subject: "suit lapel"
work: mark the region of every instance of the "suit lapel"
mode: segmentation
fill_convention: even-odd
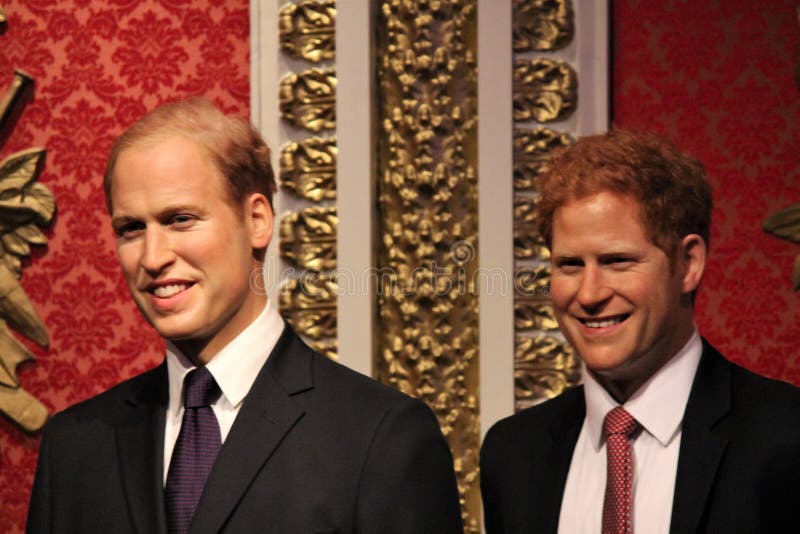
[[[557,530],[564,490],[574,449],[585,417],[585,404],[582,386],[564,395],[572,395],[565,408],[553,422],[548,433],[543,439],[550,440],[546,446],[547,456],[542,459],[543,465],[537,467],[531,475],[530,485],[531,491],[530,532],[556,532]]]
[[[245,399],[211,472],[192,524],[191,533],[218,532],[234,509],[261,468],[269,459],[282,440],[304,413],[302,407],[290,396],[312,388],[311,363],[312,354],[287,325],[280,338]]]
[[[121,474],[129,509],[136,531],[142,533],[166,533],[166,523],[163,505],[163,450],[165,413],[168,395],[166,365],[165,363],[141,377],[130,397],[124,405],[122,415],[115,425],[115,434],[120,463]]]
[[[731,368],[729,363],[712,347],[704,340],[703,354],[701,358],[684,415],[671,521],[671,532],[695,532],[699,526],[722,457],[729,441],[718,424],[730,411],[731,381]]]

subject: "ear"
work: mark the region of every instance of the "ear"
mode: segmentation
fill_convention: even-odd
[[[266,249],[271,239],[273,231],[274,215],[269,202],[263,194],[257,193],[252,193],[247,197],[244,207],[245,216],[249,225],[250,231],[251,245],[254,250]]]
[[[689,234],[682,239],[679,248],[679,267],[682,277],[682,291],[686,294],[694,292],[698,287],[702,279],[705,267],[707,252],[707,246],[704,239],[700,236],[696,234]]]

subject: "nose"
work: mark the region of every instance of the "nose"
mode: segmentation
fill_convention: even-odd
[[[613,289],[607,282],[602,272],[597,266],[591,265],[587,265],[584,269],[576,297],[577,302],[588,312],[596,312],[606,303],[610,300],[614,293]]]
[[[175,255],[171,245],[169,237],[161,227],[148,227],[145,232],[144,245],[144,252],[141,259],[141,265],[150,275],[154,276],[161,272],[174,261]]]

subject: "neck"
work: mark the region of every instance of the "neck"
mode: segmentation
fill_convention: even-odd
[[[172,340],[176,347],[197,366],[205,366],[225,347],[244,331],[261,313],[266,305],[267,299],[265,295],[251,293],[249,297],[235,313],[225,321],[224,325],[209,336],[205,336]]]

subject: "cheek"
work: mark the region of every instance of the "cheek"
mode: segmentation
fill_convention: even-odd
[[[551,278],[550,288],[551,292],[550,296],[555,310],[557,313],[566,309],[570,300],[571,288],[571,284],[562,278],[558,277]]]
[[[117,247],[117,257],[124,276],[128,279],[135,276],[139,263],[139,254],[135,247],[131,244]]]

